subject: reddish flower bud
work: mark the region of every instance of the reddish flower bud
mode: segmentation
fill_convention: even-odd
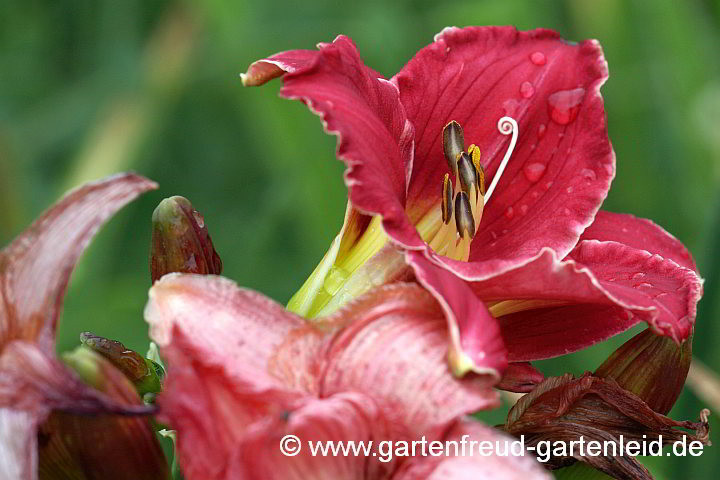
[[[169,470],[167,462],[148,418],[141,416],[126,416],[107,413],[89,416],[66,411],[57,410],[52,412],[46,421],[38,428],[39,479],[127,480],[163,480],[169,478]],[[63,357],[64,362],[80,376],[83,381],[117,402],[129,405],[142,405],[142,401],[130,381],[104,357],[86,347],[81,347]]]
[[[140,396],[149,393],[157,393],[161,391],[164,372],[162,366],[152,360],[146,358],[134,351],[127,348],[120,342],[94,335],[89,332],[85,332],[80,335],[81,343],[103,356],[124,374],[134,385]]]
[[[150,262],[151,276],[153,283],[168,273],[175,272],[205,274],[222,274],[222,262],[214,248],[202,215],[192,207],[191,203],[183,197],[175,196],[163,200],[154,211],[152,217],[152,233]]]
[[[668,413],[681,393],[690,367],[692,356],[692,334],[680,347],[669,338],[657,335],[651,329],[647,329],[618,348],[596,371],[594,376],[602,378],[612,378],[623,388],[637,395],[653,410],[662,414]]]

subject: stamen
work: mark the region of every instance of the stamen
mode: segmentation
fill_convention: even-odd
[[[511,142],[499,167],[493,178],[485,196],[484,201],[487,204],[498,183],[501,176],[512,154],[516,144],[518,135],[518,126],[516,121],[510,117],[506,116],[499,119],[497,126],[498,129],[501,134],[506,135],[512,134]]]
[[[455,210],[456,228],[461,237],[469,236],[469,238],[473,238],[475,233],[475,224],[468,196],[463,190],[457,194],[455,201]]]
[[[477,187],[477,175],[476,170],[468,154],[463,152],[458,158],[457,163],[458,178],[463,192],[467,193],[469,197],[471,196],[471,190]],[[475,197],[475,192],[472,192],[473,193],[472,197]]]
[[[481,152],[479,148],[474,143],[469,147],[468,152],[471,157],[474,166],[478,173],[477,178],[477,183],[479,186],[479,195],[484,196],[485,194],[484,169],[480,162],[481,156]]]
[[[454,176],[457,176],[457,156],[464,151],[464,136],[462,128],[457,122],[453,120],[446,125],[443,130],[443,148],[445,157],[450,169],[453,173]]]
[[[454,195],[452,184],[449,177],[449,174],[446,173],[444,177],[443,183],[442,200],[442,219],[445,225],[449,224],[452,218],[453,208],[453,193]]]

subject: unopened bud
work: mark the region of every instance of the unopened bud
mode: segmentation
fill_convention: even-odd
[[[127,348],[120,342],[94,335],[89,332],[85,332],[80,335],[80,342],[107,359],[131,381],[140,395],[148,393],[157,393],[161,391],[164,374],[163,368],[153,360],[146,358],[134,351]]]
[[[594,376],[604,378],[612,378],[623,388],[637,395],[651,408],[658,413],[665,414],[670,411],[682,391],[690,366],[692,354],[692,335],[680,347],[667,337],[657,335],[650,329],[646,329],[618,348],[595,372]]]
[[[175,196],[163,200],[154,211],[152,217],[152,234],[150,263],[151,275],[153,284],[165,274],[175,272],[205,274],[222,274],[222,262],[214,248],[202,215],[194,209],[189,201],[183,197]]]

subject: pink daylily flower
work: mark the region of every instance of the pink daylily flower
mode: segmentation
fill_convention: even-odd
[[[95,233],[116,211],[142,193],[157,187],[153,182],[133,174],[124,174],[87,184],[69,193],[47,211],[0,253],[0,479],[34,480],[38,476],[38,428],[55,409],[75,414],[96,413],[148,414],[149,410],[135,394],[134,399],[118,386],[115,396],[108,396],[88,386],[55,356],[55,333],[70,275],[77,261]],[[163,456],[146,418],[138,417],[125,424],[136,436],[122,439],[142,445],[147,440],[142,456],[135,459],[152,473],[154,455]],[[134,389],[120,373],[116,373],[134,394]]]
[[[568,43],[550,30],[520,32],[512,27],[446,28],[389,81],[363,63],[351,39],[340,35],[332,44],[318,44],[318,49],[283,52],[253,63],[242,77],[244,85],[259,85],[283,75],[282,97],[300,100],[321,117],[326,131],[338,137],[337,157],[345,162],[349,201],[345,224],[323,261],[288,307],[310,318],[333,310],[347,298],[380,284],[413,276],[434,295],[445,309],[451,325],[451,363],[455,373],[503,371],[507,360],[518,363],[574,352],[621,332],[644,320],[658,333],[682,342],[690,333],[703,286],[690,255],[680,242],[650,221],[599,210],[615,174],[615,157],[608,138],[603,100],[598,91],[609,75],[599,42]],[[450,277],[462,279],[483,303],[479,310],[471,311]],[[508,358],[491,354],[503,349],[493,332],[500,326]],[[512,138],[497,129],[508,124],[507,116],[517,124]],[[510,150],[512,155],[501,176],[496,173]],[[493,182],[485,192],[485,177]]]
[[[258,293],[239,288],[223,277],[168,273],[152,287],[144,316],[150,325],[150,333],[170,365],[164,391],[158,398],[163,417],[178,433],[178,456],[187,480],[274,479],[366,479],[491,478],[550,478],[533,458],[512,457],[446,456],[435,458],[396,458],[385,463],[376,456],[312,456],[305,441],[379,441],[448,440],[505,440],[510,438],[479,423],[462,418],[465,414],[499,405],[493,377],[473,375],[458,379],[451,375],[446,360],[448,345],[445,313],[432,296],[418,285],[401,283],[376,288],[329,316],[312,323]],[[303,444],[298,456],[284,456],[279,449],[282,437],[295,434]]]

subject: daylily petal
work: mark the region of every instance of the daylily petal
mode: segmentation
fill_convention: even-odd
[[[457,423],[445,438],[445,442],[457,442],[459,455],[443,456],[415,457],[405,463],[393,478],[395,480],[492,480],[496,479],[513,480],[551,479],[552,477],[529,453],[521,456],[519,452],[514,455],[506,453],[511,451],[509,446],[515,439],[476,421],[465,420]],[[467,449],[465,455],[462,455],[461,444],[464,439],[468,442],[477,442],[474,446],[483,445],[491,445],[490,449],[485,448],[484,452],[487,453],[498,446],[506,454],[502,455],[484,455],[476,448],[471,452],[471,446],[466,445]],[[451,446],[451,454],[455,452]]]
[[[681,266],[692,270],[696,270],[695,262],[687,248],[678,239],[650,220],[633,216],[629,214],[623,214],[604,211],[599,211],[594,221],[583,233],[580,240],[593,240],[618,242],[631,247],[647,251],[653,254],[657,254],[667,259],[673,260]]]
[[[48,210],[8,246],[0,254],[0,349],[11,340],[20,339],[38,342],[47,352],[53,348],[55,326],[62,304],[69,277],[79,257],[101,225],[123,206],[143,192],[155,188],[156,184],[142,177],[132,174],[121,174],[88,184],[70,192]]]
[[[581,242],[565,260],[560,261],[552,250],[546,248],[535,258],[523,265],[505,272],[489,280],[468,283],[478,297],[487,302],[494,302],[489,311],[498,318],[511,361],[529,361],[561,355],[582,349],[626,330],[641,321],[647,321],[656,332],[671,337],[678,343],[688,336],[695,319],[697,302],[702,294],[702,284],[695,272],[659,256],[615,242],[600,242],[593,239]]]
[[[432,296],[416,285],[398,284],[376,289],[328,317],[321,317],[311,324],[258,294],[237,288],[234,283],[221,277],[171,274],[162,278],[151,290],[145,318],[151,323],[151,335],[161,346],[170,363],[170,370],[161,401],[165,413],[172,421],[182,423],[203,405],[203,411],[230,410],[246,420],[256,419],[270,411],[286,409],[296,398],[311,394],[326,396],[351,391],[369,394],[397,428],[397,436],[437,435],[457,416],[498,405],[497,394],[491,389],[494,378],[474,376],[459,380],[453,378],[447,366],[448,339],[445,315]],[[243,422],[236,422],[232,429],[242,431]],[[409,371],[423,374],[408,376]]]
[[[36,479],[37,463],[37,428],[38,420],[33,413],[5,408],[0,408],[0,443],[3,447],[0,451],[0,478],[18,480],[32,480]]]
[[[424,244],[405,214],[405,198],[410,169],[412,168],[414,131],[400,102],[397,87],[364,65],[352,41],[344,36],[338,36],[332,44],[319,43],[317,52],[300,51],[288,52],[253,63],[244,80],[258,78],[257,85],[286,71],[280,93],[283,97],[302,100],[315,113],[321,116],[326,132],[337,135],[337,157],[347,164],[345,179],[349,189],[349,198],[355,208],[369,214],[382,214],[385,229],[392,232],[395,239],[408,247],[421,248]]]
[[[205,369],[224,368],[239,388],[247,393],[288,395],[292,393],[315,393],[317,389],[314,371],[317,367],[313,358],[321,339],[321,332],[315,330],[302,318],[285,310],[282,306],[254,291],[238,288],[235,283],[223,277],[186,274],[167,274],[150,289],[149,300],[145,310],[145,318],[150,324],[150,336],[161,348],[164,354],[179,357],[187,356]],[[291,355],[282,356],[277,354],[285,343],[291,343],[294,349]],[[189,343],[182,350],[175,338],[179,331]]]
[[[309,401],[306,405],[285,414],[269,418],[253,426],[239,444],[233,469],[226,479],[244,478],[250,480],[304,480],[310,478],[320,480],[355,480],[387,478],[391,465],[381,463],[371,455],[331,455],[313,455],[310,449],[310,443],[341,442],[346,446],[350,442],[380,442],[384,437],[384,420],[380,411],[370,398],[360,393],[344,393],[325,399]],[[286,435],[295,435],[299,442],[282,443]],[[294,456],[283,455],[281,447],[292,453],[295,447],[301,450]]]
[[[321,388],[322,397],[346,391],[361,392],[371,397],[383,411],[386,418],[397,430],[392,437],[418,438],[424,435],[429,438],[437,438],[457,416],[499,405],[499,399],[491,387],[495,380],[492,376],[469,375],[462,379],[454,379],[447,365],[448,339],[446,315],[431,295],[417,285],[397,284],[376,289],[330,316],[347,325],[327,345]]]
[[[492,179],[508,146],[508,138],[497,131],[497,120],[506,115],[513,117],[519,124],[518,144],[494,194],[485,208],[477,234],[473,240],[469,263],[435,257],[466,279],[485,279],[535,256],[543,247],[551,247],[562,257],[573,248],[583,230],[589,225],[606,195],[615,172],[614,157],[607,133],[604,106],[598,90],[607,78],[607,67],[600,45],[594,40],[573,44],[564,41],[554,32],[546,30],[519,32],[514,27],[471,27],[463,29],[448,28],[435,37],[435,41],[419,52],[392,80],[399,87],[401,100],[416,131],[416,148],[407,202],[411,219],[416,221],[431,208],[438,208],[440,185],[447,169],[442,152],[442,129],[451,119],[463,126],[466,142],[480,146],[487,179]]]
[[[498,382],[507,366],[507,352],[500,333],[498,322],[492,317],[483,303],[477,299],[468,286],[448,271],[432,264],[418,252],[408,252],[406,258],[414,269],[418,281],[433,294],[445,312],[450,336],[450,363],[455,375],[462,375],[469,371],[492,376]]]

